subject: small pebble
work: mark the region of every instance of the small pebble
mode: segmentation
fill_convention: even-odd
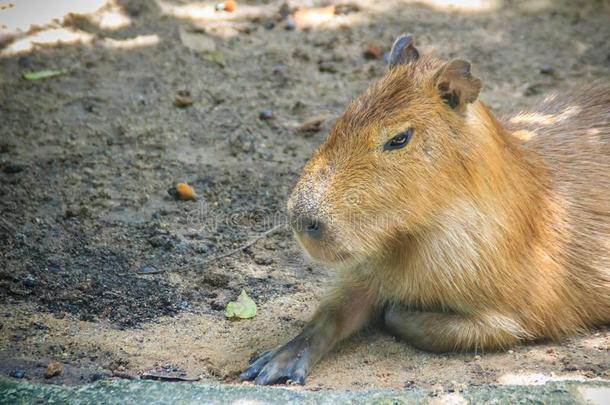
[[[16,369],[12,371],[11,371],[9,375],[14,378],[20,379],[24,378],[26,374],[24,369]]]
[[[514,351],[512,350],[508,350],[507,353],[510,354],[514,354]]]
[[[58,362],[53,362],[49,363],[44,373],[44,377],[48,379],[57,376],[61,374],[63,370],[63,366]]]
[[[549,65],[543,65],[539,70],[540,74],[547,75],[554,75],[555,73],[555,69]]]
[[[371,44],[364,50],[363,55],[365,59],[372,60],[382,59],[383,57],[383,52],[379,46]]]
[[[269,108],[262,110],[259,114],[259,119],[262,120],[271,120],[275,118],[275,114],[273,110]]]
[[[23,279],[22,284],[27,288],[34,288],[36,285],[36,280],[33,276],[29,275],[28,275]]]

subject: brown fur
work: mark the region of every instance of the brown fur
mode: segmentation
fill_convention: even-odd
[[[325,224],[324,238],[316,241],[296,231],[297,238],[313,259],[338,268],[340,279],[320,308],[309,327],[330,332],[308,346],[317,354],[312,363],[334,344],[365,324],[372,314],[383,314],[388,329],[418,347],[433,351],[507,347],[521,341],[542,338],[558,339],[610,321],[610,85],[602,84],[581,88],[578,93],[551,97],[530,114],[523,113],[499,122],[481,101],[475,101],[481,83],[470,76],[469,65],[464,80],[439,86],[439,77],[449,64],[431,57],[422,57],[396,67],[351,103],[306,167],[288,203],[290,214],[314,216]],[[415,130],[413,138],[404,149],[384,151],[382,147],[390,138],[412,126]],[[453,110],[441,99],[443,89],[460,85],[467,99]]]
[[[455,113],[439,100],[429,78],[442,63],[429,57],[396,68],[351,104],[304,172],[315,173],[332,168],[321,204],[328,204],[328,221],[336,224],[338,252],[348,252],[347,264],[330,262],[344,268],[340,271],[364,279],[381,302],[396,302],[416,310],[454,312],[468,317],[487,316],[489,324],[509,332],[502,338],[480,341],[475,338],[454,341],[457,348],[506,346],[523,337],[561,337],[610,319],[610,86],[588,87],[582,94],[551,98],[532,115],[521,114],[507,121],[505,130],[481,101],[469,105],[465,118]],[[416,128],[415,137],[405,149],[392,153],[379,151],[384,141],[404,128],[404,122]],[[295,190],[317,188],[306,173]],[[352,190],[362,190],[357,206],[345,200]],[[364,231],[353,230],[345,218],[355,221]],[[315,246],[305,245],[315,259]],[[519,130],[516,136],[530,138],[526,143],[511,134]],[[362,221],[361,216],[373,216],[371,221]]]

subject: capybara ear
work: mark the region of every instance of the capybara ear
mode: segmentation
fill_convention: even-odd
[[[446,104],[451,108],[458,111],[463,112],[467,104],[475,101],[479,94],[482,85],[481,80],[471,75],[471,65],[469,61],[455,59],[448,62],[439,69],[435,76],[435,83],[441,97]]]
[[[407,64],[419,58],[419,54],[418,50],[414,47],[414,37],[410,34],[401,34],[395,41],[391,49],[388,63],[390,69],[398,65],[402,65]]]

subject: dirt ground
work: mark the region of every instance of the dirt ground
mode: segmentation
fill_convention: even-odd
[[[286,198],[301,168],[347,102],[387,69],[382,59],[362,53],[371,46],[387,51],[398,33],[413,32],[422,52],[469,59],[484,82],[482,99],[501,115],[534,105],[550,90],[562,91],[596,79],[610,79],[610,7],[606,1],[470,1],[471,8],[447,8],[448,1],[342,1],[335,14],[308,30],[290,29],[284,15],[299,2],[239,1],[236,13],[214,12],[210,2],[128,0],[111,6],[130,23],[112,31],[97,14],[73,15],[54,25],[82,34],[79,42],[15,51],[17,42],[6,41],[0,64],[0,373],[56,383],[89,382],[116,374],[125,377],[153,369],[182,372],[203,381],[234,382],[253,354],[286,341],[304,325],[332,276],[332,271],[307,263],[287,228],[281,228],[241,252],[213,260],[283,221]],[[346,389],[442,387],[447,390],[490,383],[537,383],[559,378],[610,379],[610,330],[603,328],[558,344],[540,343],[498,353],[434,355],[416,350],[376,329],[367,330],[338,347],[314,369],[304,389]],[[228,321],[223,308],[244,289],[258,303],[258,315],[252,320]],[[176,201],[166,190],[181,180],[190,183],[202,197],[197,202]],[[66,68],[65,75],[38,81],[23,80],[23,72]],[[42,376],[49,361],[62,362],[63,374],[46,381]],[[322,119],[319,131],[298,131],[300,124]],[[145,265],[163,271],[156,274],[138,274]]]

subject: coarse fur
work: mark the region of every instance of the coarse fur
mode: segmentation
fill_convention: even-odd
[[[382,316],[389,331],[419,348],[436,352],[504,348],[526,340],[543,338],[558,339],[584,331],[589,327],[610,322],[610,85],[603,82],[581,88],[575,93],[550,96],[531,113],[522,113],[499,121],[477,97],[482,83],[471,75],[468,61],[444,61],[417,53],[411,36],[402,36],[392,50],[394,63],[387,74],[351,103],[303,171],[288,203],[297,239],[312,259],[338,268],[338,281],[304,332],[288,344],[270,353],[257,370],[249,369],[243,375],[265,385],[287,377],[303,381],[310,367],[334,344],[377,316]],[[391,138],[411,127],[414,135],[405,148],[389,151],[382,148]],[[323,225],[323,236],[314,237],[298,228],[302,217]],[[308,364],[290,362],[292,357],[305,355]]]

